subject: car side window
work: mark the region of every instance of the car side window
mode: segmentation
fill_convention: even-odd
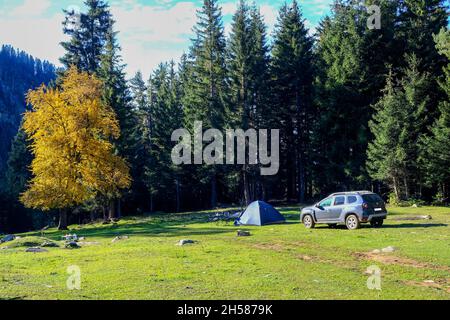
[[[335,197],[334,206],[338,206],[346,204],[345,203],[345,197],[343,196],[337,196],[339,197]]]
[[[348,196],[347,199],[347,203],[349,204],[356,203],[357,201],[357,197],[355,196]]]
[[[331,198],[330,198],[323,200],[319,205],[322,207],[330,207],[332,205],[332,201],[333,199]]]

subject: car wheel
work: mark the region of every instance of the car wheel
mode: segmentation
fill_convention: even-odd
[[[360,228],[360,222],[357,216],[352,214],[353,215],[349,215],[346,220],[346,225],[349,230],[355,230]]]
[[[315,223],[311,215],[307,215],[303,218],[303,222],[305,226],[307,229],[311,229],[315,228]]]
[[[382,219],[378,219],[376,220],[372,220],[371,222],[371,226],[375,228],[379,228],[383,226],[384,222],[384,220]]]

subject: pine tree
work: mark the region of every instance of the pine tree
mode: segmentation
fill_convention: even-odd
[[[303,202],[306,196],[308,157],[307,152],[309,148],[310,130],[309,126],[312,106],[313,58],[313,40],[308,33],[305,22],[297,2],[294,0],[291,6],[286,5],[280,10],[272,54],[273,56],[271,68],[272,75],[273,95],[275,103],[272,111],[276,121],[276,126],[281,129],[282,144],[280,153],[285,156],[281,159],[284,169],[284,177],[287,187],[287,198],[294,197]]]
[[[29,145],[26,134],[23,130],[19,130],[12,144],[12,147],[8,157],[6,176],[6,190],[14,199],[18,199],[19,195],[25,190],[27,183],[31,177],[31,173],[29,169],[32,159],[32,155],[29,149]]]
[[[107,35],[110,31],[114,22],[113,21],[109,10],[109,6],[104,0],[86,0],[84,4],[88,9],[87,13],[80,13],[73,11],[64,11],[66,17],[63,23],[63,32],[71,38],[67,42],[61,43],[66,52],[60,60],[67,70],[72,64],[82,71],[95,72],[100,66],[101,60],[107,40]]]
[[[439,33],[441,29],[447,27],[448,23],[448,5],[445,0],[429,0],[425,1],[403,0],[399,2],[399,10],[397,38],[403,47],[406,53],[410,55],[415,54],[421,62],[419,70],[423,72],[430,72],[430,74],[442,74],[442,69],[445,65],[445,61],[440,57],[434,42],[433,35]]]
[[[365,169],[367,143],[370,138],[370,133],[367,125],[373,113],[371,106],[379,99],[380,91],[384,86],[385,81],[384,76],[387,72],[386,66],[398,53],[395,46],[394,33],[397,5],[391,1],[375,2],[380,6],[382,17],[382,28],[378,30],[368,30],[367,22],[369,17],[366,6],[354,1],[336,0],[332,8],[332,14],[321,22],[318,32],[318,42],[316,50],[318,57],[316,66],[318,73],[315,85],[315,119],[313,123],[314,175],[314,183],[322,193],[370,188],[370,180]]]
[[[433,185],[438,185],[439,189],[440,199],[447,199],[450,195],[449,184],[450,186],[450,147],[449,143],[450,135],[450,105],[449,101],[450,95],[450,64],[448,63],[444,70],[445,76],[440,81],[440,86],[445,93],[447,98],[444,98],[439,105],[440,116],[431,128],[430,134],[423,136],[421,142],[421,165],[425,173],[426,183]],[[443,29],[435,36],[436,46],[440,53],[448,59],[450,59],[450,31]]]
[[[198,20],[197,24],[194,28],[195,36],[190,54],[192,72],[191,77],[185,85],[185,90],[186,94],[183,99],[183,103],[185,112],[185,119],[188,128],[192,128],[195,121],[203,121],[204,129],[214,128],[219,130],[223,129],[226,123],[228,104],[228,90],[226,61],[226,44],[221,11],[217,4],[217,0],[204,0],[202,8],[198,12]],[[201,174],[210,184],[210,203],[211,207],[216,207],[218,200],[218,192],[217,188],[218,180],[218,169],[215,165],[210,167],[202,167]]]
[[[138,206],[146,208],[150,197],[150,210],[153,212],[151,195],[149,196],[146,180],[145,168],[150,164],[151,160],[150,152],[151,148],[151,116],[150,112],[151,104],[150,83],[148,86],[143,78],[142,74],[139,70],[129,82],[130,92],[132,99],[131,103],[132,109],[136,119],[131,134],[133,136],[134,148],[134,155],[132,165],[133,184],[132,188],[133,196]]]
[[[113,29],[114,21],[110,21],[109,27],[104,36],[105,40],[104,47],[100,56],[100,64],[95,72],[98,77],[103,83],[103,100],[105,104],[111,106],[119,122],[121,134],[117,141],[113,141],[117,153],[131,163],[134,157],[136,144],[135,137],[133,134],[136,118],[134,113],[130,106],[131,99],[129,95],[128,85],[125,76],[124,67],[120,53],[120,47],[118,46],[116,38],[117,34]],[[120,196],[114,195],[118,198],[109,198],[109,219],[114,220],[121,217],[121,207]],[[132,169],[132,174],[136,171]]]
[[[180,87],[178,77],[175,70],[175,64],[173,61],[169,64],[165,63],[159,65],[152,75],[149,86],[149,97],[146,99],[151,102],[148,111],[150,114],[143,113],[143,121],[147,117],[151,119],[151,132],[146,128],[148,125],[143,126],[143,133],[146,129],[148,133],[143,137],[142,144],[145,148],[146,157],[143,167],[143,180],[147,188],[150,195],[150,210],[153,211],[158,203],[164,204],[163,208],[168,208],[179,211],[181,208],[181,179],[180,174],[181,169],[173,165],[171,158],[171,147],[172,143],[171,138],[172,132],[181,127],[183,120],[183,112],[180,101]],[[139,75],[132,81],[138,86],[143,85]],[[176,203],[175,207],[168,206],[169,203]]]
[[[266,110],[268,83],[268,50],[266,42],[266,28],[258,9],[249,7],[246,2],[240,1],[238,9],[233,18],[232,28],[228,50],[229,62],[231,100],[232,102],[233,113],[232,123],[238,128],[242,128],[244,131],[250,128],[257,129],[261,128],[262,122],[261,117]],[[246,164],[242,166],[241,173],[241,182],[243,186],[245,203],[248,204],[258,197],[256,190],[256,183],[260,182],[256,173],[255,166],[250,166]],[[261,182],[259,186],[261,190]]]
[[[418,143],[420,139],[422,123],[424,119],[429,98],[426,93],[428,88],[427,74],[422,74],[418,71],[419,61],[415,56],[407,57],[408,68],[404,71],[405,75],[399,86],[395,86],[393,74],[389,74],[383,98],[374,106],[377,111],[369,125],[375,140],[369,144],[367,166],[370,174],[373,179],[390,183],[397,199],[409,199],[412,194],[412,189],[420,183],[420,177],[418,169],[418,162],[419,152]]]

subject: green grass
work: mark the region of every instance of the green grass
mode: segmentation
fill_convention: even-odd
[[[252,237],[236,238],[237,228],[231,225],[207,223],[207,215],[200,213],[125,219],[116,225],[74,226],[71,231],[85,237],[87,244],[80,249],[49,248],[47,253],[26,253],[23,245],[4,250],[0,245],[0,299],[239,299],[450,299],[450,208],[424,207],[420,208],[390,208],[391,216],[382,229],[363,228],[356,231],[348,231],[343,228],[333,229],[321,226],[314,230],[308,230],[298,223],[298,208],[284,208],[280,210],[288,217],[288,224],[262,227],[241,227],[252,232]],[[376,265],[382,270],[382,291],[369,290],[366,284],[368,276],[365,272],[371,265]],[[69,291],[66,286],[68,266],[80,266],[82,286],[81,290]],[[392,245],[398,250],[375,261],[366,253]],[[433,215],[433,220],[411,221],[395,221],[401,215],[429,215]],[[50,230],[43,236],[56,241],[61,240],[61,232]],[[182,239],[196,240],[197,244],[180,247],[175,244]],[[116,235],[128,235],[129,239],[114,243],[110,242]],[[28,238],[36,242],[42,242],[39,238]],[[42,236],[31,233],[20,236]],[[435,284],[426,283],[432,279]]]

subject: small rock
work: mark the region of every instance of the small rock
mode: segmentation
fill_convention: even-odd
[[[41,247],[32,247],[27,249],[26,248],[26,252],[35,253],[41,253],[48,252],[48,250],[40,248]]]
[[[0,243],[3,243],[12,241],[16,239],[16,236],[14,235],[7,235],[3,237],[0,241]]]
[[[422,217],[424,218],[422,219],[427,220],[432,220],[432,216],[431,215],[427,215]]]
[[[41,247],[55,248],[59,247],[59,245],[53,242],[49,241],[44,241],[46,242],[42,243]]]
[[[127,236],[118,236],[116,237],[110,242],[114,243],[122,240],[126,240],[130,238]]]
[[[74,242],[78,241],[78,236],[76,234],[70,235],[72,234],[67,234],[69,235],[66,235],[62,237],[63,239],[63,240],[71,242],[72,241],[76,241]]]
[[[67,242],[65,245],[65,248],[68,249],[76,249],[81,248],[78,244],[78,243],[74,241],[69,241],[71,242]]]
[[[380,254],[381,252],[381,250],[377,249],[376,249],[371,252],[375,254]]]
[[[251,236],[251,233],[248,231],[246,231],[238,230],[237,235],[239,237],[247,237]]]
[[[390,246],[386,248],[381,249],[383,250],[380,250],[384,253],[391,253],[396,251],[396,248],[391,246]]]
[[[183,246],[189,244],[193,244],[196,242],[192,240],[188,240],[184,239],[186,240],[180,240],[177,245],[179,246]]]

